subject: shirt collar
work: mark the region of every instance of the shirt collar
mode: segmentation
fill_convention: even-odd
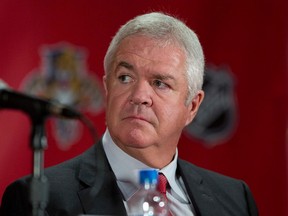
[[[132,157],[126,153],[117,146],[112,139],[107,128],[102,139],[104,150],[107,156],[110,165],[117,179],[118,186],[119,186],[126,200],[128,199],[135,193],[139,186],[139,182],[138,171],[142,169],[150,169],[153,167],[150,167],[138,160]],[[176,148],[176,152],[173,161],[159,171],[163,173],[166,177],[172,190],[179,196],[186,201],[186,197],[180,187],[177,183],[176,176],[177,163],[178,155],[178,151]],[[118,162],[121,161],[121,163]]]

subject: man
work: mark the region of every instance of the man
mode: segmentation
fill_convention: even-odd
[[[46,215],[76,216],[81,214],[106,215],[128,215],[127,203],[137,188],[138,179],[133,171],[146,168],[155,168],[165,175],[169,184],[167,196],[171,213],[177,215],[228,216],[232,215],[239,216],[258,215],[256,206],[247,185],[243,182],[205,170],[182,160],[178,158],[177,147],[183,128],[191,122],[195,116],[204,97],[204,93],[201,89],[203,81],[204,59],[201,46],[195,33],[179,20],[161,13],[149,13],[135,18],[122,26],[113,39],[109,47],[104,61],[105,75],[103,80],[106,92],[106,102],[107,112],[106,117],[107,129],[100,142],[78,157],[46,170],[45,174],[48,178],[50,186],[49,201],[46,211]],[[25,177],[8,187],[3,198],[1,215],[28,215],[30,210],[27,196],[29,183]]]

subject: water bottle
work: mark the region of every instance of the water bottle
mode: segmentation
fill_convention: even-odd
[[[167,201],[160,192],[157,191],[158,171],[150,169],[148,170],[139,170],[139,182],[141,186],[139,190],[127,201],[128,213],[129,216],[168,216],[168,206]]]

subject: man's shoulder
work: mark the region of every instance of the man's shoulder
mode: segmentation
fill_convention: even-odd
[[[187,161],[180,159],[178,161],[180,168],[183,172],[184,173],[189,173],[192,175],[207,181],[217,183],[217,182],[226,183],[224,182],[230,183],[234,183],[238,184],[243,181],[240,180],[221,173],[211,170],[201,167]]]
[[[201,198],[201,194],[202,194],[204,190],[213,197],[219,202],[219,206],[229,206],[229,211],[234,212],[245,211],[246,208],[251,213],[248,215],[258,215],[258,211],[252,194],[247,184],[243,180],[235,178],[213,171],[197,166],[189,162],[179,159],[178,162],[178,169],[180,173],[187,188],[193,191],[192,194]]]

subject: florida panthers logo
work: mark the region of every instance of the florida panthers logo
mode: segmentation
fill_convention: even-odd
[[[86,70],[86,50],[64,43],[51,46],[44,46],[41,52],[42,61],[40,67],[27,76],[24,82],[24,90],[31,94],[55,100],[63,104],[71,106],[78,110],[93,113],[97,113],[101,111],[103,107],[103,93],[101,85],[96,76],[94,76]],[[79,122],[72,120],[54,119],[53,122],[55,137],[62,149],[66,149],[81,136],[81,128]]]

